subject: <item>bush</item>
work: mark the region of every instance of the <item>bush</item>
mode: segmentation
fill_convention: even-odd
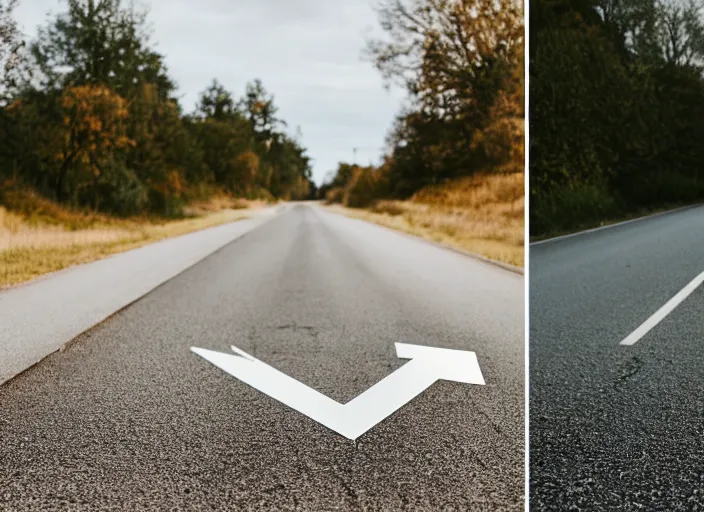
[[[336,187],[328,190],[325,195],[325,200],[327,204],[339,203],[342,204],[345,192],[345,189],[341,187]]]
[[[122,216],[136,215],[145,209],[149,201],[147,188],[132,170],[126,168],[122,162],[109,161],[104,167],[97,184],[97,188],[94,192],[100,200],[98,205],[100,210]],[[88,197],[84,202],[88,203]]]
[[[544,234],[559,232],[600,221],[618,215],[622,210],[622,202],[604,185],[573,184],[567,187],[554,187],[547,191],[531,190],[530,217],[531,234],[539,233]]]
[[[344,205],[348,207],[362,208],[370,206],[378,196],[377,185],[377,176],[375,172],[372,168],[367,167],[365,168],[355,168],[352,177],[347,185],[345,189],[343,200]]]
[[[403,214],[406,212],[406,208],[404,208],[404,203],[399,201],[392,201],[384,200],[384,201],[376,201],[371,210],[375,213],[384,214],[392,216],[398,216]]]
[[[244,197],[249,200],[261,200],[266,201],[272,203],[276,202],[276,199],[273,195],[268,189],[261,187],[256,187],[254,186],[247,189],[244,194]]]

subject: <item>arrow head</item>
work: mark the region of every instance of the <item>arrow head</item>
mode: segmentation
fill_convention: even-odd
[[[434,368],[437,373],[438,379],[453,381],[470,384],[486,385],[477,358],[476,353],[467,351],[422,346],[399,343],[395,343],[398,358],[417,360]]]

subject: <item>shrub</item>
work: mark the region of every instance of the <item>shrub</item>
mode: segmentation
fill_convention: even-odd
[[[622,210],[622,201],[604,185],[573,184],[567,187],[554,187],[547,191],[533,190],[531,195],[530,212],[531,234],[539,233],[545,234],[563,231],[592,223],[618,215]]]
[[[343,199],[344,205],[350,207],[363,208],[371,205],[373,201],[377,198],[377,181],[375,172],[371,167],[359,168],[354,169],[353,174],[349,182],[345,188]]]
[[[327,204],[339,203],[343,202],[344,195],[345,193],[345,189],[341,187],[336,187],[327,191],[325,196],[325,200]]]

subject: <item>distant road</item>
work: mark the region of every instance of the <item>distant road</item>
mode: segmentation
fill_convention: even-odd
[[[602,230],[531,246],[530,261],[530,414],[531,510],[704,510],[704,286],[700,285],[704,269],[704,207],[695,207]]]
[[[380,227],[328,213],[316,206],[296,205],[215,253],[76,340],[65,352],[56,353],[0,388],[0,510],[46,510],[64,507],[81,510],[524,510],[524,318],[523,277]],[[193,353],[192,346],[229,354],[234,346],[341,403],[347,403],[403,365],[394,348],[396,342],[476,352],[486,386],[441,381],[357,439],[355,443],[248,386]]]

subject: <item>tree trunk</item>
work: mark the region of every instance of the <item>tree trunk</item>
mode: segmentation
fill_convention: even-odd
[[[69,155],[64,160],[60,168],[55,184],[54,192],[55,192],[56,199],[60,204],[65,198],[63,192],[63,187],[66,175],[67,175],[69,166],[70,166],[76,155],[75,151]]]

